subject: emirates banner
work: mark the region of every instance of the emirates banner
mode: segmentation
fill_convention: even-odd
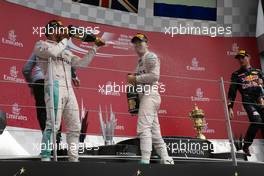
[[[87,134],[101,134],[98,111],[100,105],[105,116],[110,110],[110,105],[117,118],[116,135],[123,136],[136,136],[136,129],[137,117],[129,115],[126,94],[121,89],[126,83],[127,73],[135,71],[138,59],[130,43],[131,37],[138,32],[144,33],[149,39],[149,49],[159,56],[161,63],[161,75],[160,82],[165,90],[161,94],[162,101],[159,113],[162,135],[167,136],[195,136],[192,122],[188,116],[195,103],[204,110],[206,119],[206,127],[203,133],[210,139],[226,139],[227,135],[222,96],[220,86],[220,76],[226,81],[230,81],[231,73],[238,69],[239,65],[233,57],[239,49],[246,49],[252,55],[252,65],[259,69],[260,65],[255,37],[212,37],[188,35],[176,35],[172,37],[161,32],[146,32],[71,19],[57,16],[24,7],[1,1],[0,6],[0,15],[1,19],[0,38],[0,109],[7,112],[9,126],[33,129],[39,129],[36,114],[34,98],[22,75],[22,68],[31,54],[36,41],[46,38],[43,34],[40,38],[40,29],[46,25],[49,20],[60,19],[66,26],[71,25],[82,26],[90,29],[99,36],[107,40],[107,46],[100,48],[96,56],[88,67],[77,70],[77,74],[81,81],[81,86],[75,90],[80,109],[89,110]],[[72,39],[69,45],[73,53],[82,56],[88,51],[91,44]],[[247,122],[247,117],[241,103],[235,103],[235,120]],[[245,134],[248,123],[237,123],[233,122],[232,127],[236,135]],[[225,83],[225,88],[228,92],[229,83]],[[240,102],[240,96],[236,99]]]

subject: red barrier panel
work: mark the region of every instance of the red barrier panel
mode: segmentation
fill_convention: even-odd
[[[87,69],[78,70],[78,76],[81,80],[81,87],[75,89],[80,106],[82,98],[86,109],[91,110],[89,114],[89,122],[88,133],[100,133],[100,128],[98,115],[99,105],[103,107],[107,106],[109,112],[109,105],[112,104],[113,110],[116,114],[118,125],[116,131],[117,135],[131,136],[136,134],[136,117],[131,117],[127,112],[127,103],[126,94],[112,92],[107,95],[99,91],[99,85],[104,85],[125,84],[127,72],[133,72],[137,63],[137,58],[129,42],[131,36],[140,31],[125,28],[109,26],[61,17],[20,6],[1,1],[0,6],[1,27],[0,30],[1,39],[0,46],[0,62],[1,66],[0,73],[0,108],[4,110],[8,113],[8,125],[20,127],[37,129],[38,127],[34,105],[34,100],[22,76],[22,67],[31,54],[35,42],[40,39],[38,35],[33,35],[33,27],[38,27],[45,26],[48,21],[52,19],[59,19],[63,21],[65,25],[73,24],[98,29],[99,35],[111,39],[111,43],[107,46],[99,50],[97,55]],[[161,63],[161,78],[160,82],[165,85],[166,91],[162,94],[162,101],[160,113],[160,121],[163,135],[169,136],[173,135],[182,136],[193,136],[194,134],[192,123],[188,117],[188,114],[196,103],[205,111],[207,120],[207,127],[204,132],[208,138],[226,138],[226,133],[224,112],[219,82],[220,77],[223,76],[226,81],[230,81],[231,73],[239,67],[233,58],[239,48],[247,49],[252,56],[252,64],[255,68],[260,66],[257,48],[256,38],[252,37],[217,37],[213,38],[204,36],[181,35],[177,35],[173,38],[163,33],[153,32],[143,32],[148,36],[149,40],[150,50],[154,52],[160,57]],[[235,113],[239,116],[239,120],[247,120],[241,104],[236,104]],[[80,48],[87,50],[88,45],[75,40],[73,40],[73,46],[77,47],[78,54],[82,56]],[[236,126],[235,132],[239,134],[246,132],[247,124]],[[200,78],[198,79],[188,79],[184,77],[193,78]],[[229,85],[226,84],[226,91]]]

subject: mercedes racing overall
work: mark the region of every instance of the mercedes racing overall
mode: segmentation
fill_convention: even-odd
[[[51,138],[52,128],[50,97],[53,96],[54,101],[55,125],[55,131],[58,132],[61,122],[62,115],[64,118],[65,124],[67,131],[66,140],[67,138],[68,149],[69,161],[78,161],[78,151],[80,127],[79,110],[78,105],[73,88],[71,82],[71,67],[86,67],[90,63],[96,52],[96,47],[95,47],[85,55],[83,59],[81,59],[77,56],[72,54],[67,47],[68,39],[65,38],[59,43],[49,40],[43,41],[41,40],[35,44],[34,52],[38,59],[38,63],[41,67],[45,75],[45,100],[47,107],[47,119],[45,131],[44,131],[42,140],[42,144],[44,147],[44,149],[42,145],[41,157],[45,159],[46,158],[50,158],[51,152],[51,148],[49,147]],[[48,58],[51,58],[51,67],[53,74],[53,95],[50,94],[50,88],[48,84],[49,80],[48,67]]]
[[[160,60],[154,53],[148,52],[143,55],[144,56],[139,59],[136,71],[137,73],[136,80],[138,85],[142,86],[144,90],[143,92],[139,92],[140,103],[139,108],[137,128],[137,133],[140,139],[140,146],[142,157],[142,161],[149,161],[151,156],[152,147],[152,143],[157,153],[161,158],[164,163],[167,160],[172,160],[168,155],[166,144],[162,138],[158,116],[158,111],[160,107],[161,99],[157,88],[158,86],[158,82],[160,75]]]
[[[247,131],[245,138],[244,148],[247,148],[252,144],[257,132],[260,128],[263,132],[264,126],[259,124],[259,123],[263,123],[264,117],[263,108],[259,103],[259,99],[264,97],[263,96],[263,90],[261,86],[258,84],[259,80],[263,81],[264,79],[263,74],[260,69],[248,68],[242,68],[242,66],[239,70],[232,73],[231,79],[231,83],[228,94],[229,104],[229,108],[233,108],[234,103],[236,96],[237,90],[239,91],[242,97],[243,106],[248,115],[249,120],[251,123]]]

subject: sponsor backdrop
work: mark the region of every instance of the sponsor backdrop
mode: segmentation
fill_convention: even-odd
[[[126,27],[132,29],[138,29],[148,31],[164,31],[165,27],[182,25],[183,26],[204,27],[223,26],[227,27],[232,26],[233,31],[232,36],[256,36],[256,23],[258,0],[217,0],[217,21],[194,20],[179,18],[159,17],[154,15],[154,0],[139,0],[138,13],[130,13],[91,5],[87,5],[83,3],[73,3],[72,0],[65,0],[61,1],[55,0],[7,0],[7,1],[31,8],[65,17],[87,21],[111,25],[115,26]]]
[[[127,112],[127,102],[126,93],[110,91],[116,85],[125,85],[127,72],[133,72],[137,63],[137,58],[129,42],[131,37],[139,31],[119,27],[115,27],[65,18],[60,17],[1,1],[0,5],[1,9],[0,14],[2,21],[0,32],[0,61],[1,65],[0,74],[0,108],[8,112],[8,125],[11,126],[32,129],[39,129],[34,106],[34,100],[27,85],[22,77],[22,68],[31,53],[35,43],[40,37],[33,29],[43,26],[51,19],[60,19],[67,25],[72,24],[92,28],[101,36],[109,41],[108,46],[101,48],[88,68],[78,70],[78,76],[81,80],[81,87],[75,89],[79,104],[89,111],[88,117],[89,125],[87,133],[92,134],[100,134],[100,128],[98,112],[100,104],[103,111],[108,111],[111,104],[117,120],[116,134],[122,136],[136,136],[136,127],[137,117],[130,116]],[[229,82],[231,73],[239,67],[233,58],[239,48],[246,48],[252,56],[253,66],[260,67],[255,37],[236,37],[232,38],[183,35],[178,35],[173,38],[163,33],[153,32],[145,32],[149,39],[150,50],[156,53],[161,61],[161,78],[160,82],[164,84],[166,91],[161,93],[162,99],[161,108],[159,112],[162,134],[168,136],[194,136],[195,133],[188,115],[194,104],[198,104],[206,113],[207,126],[204,132],[209,139],[227,138],[224,113],[219,80],[222,75]],[[75,53],[82,56],[85,51],[89,49],[90,44],[83,43],[73,39],[70,46]],[[241,104],[235,104],[236,120],[248,121]],[[248,123],[233,123],[233,128],[236,135],[244,134]],[[227,82],[224,88],[228,89],[229,84]]]

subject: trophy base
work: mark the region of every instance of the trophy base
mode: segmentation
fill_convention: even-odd
[[[206,139],[205,135],[201,134],[198,134],[196,137],[196,138],[204,140],[206,140]]]

